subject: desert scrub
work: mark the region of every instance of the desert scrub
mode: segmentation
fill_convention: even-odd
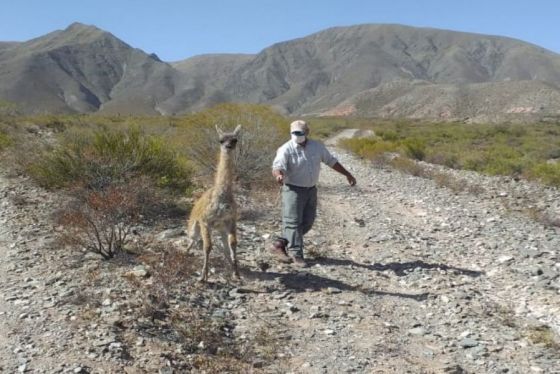
[[[215,171],[219,149],[218,138],[215,127],[216,125],[224,131],[232,131],[239,123],[242,127],[235,155],[238,180],[247,187],[258,188],[272,181],[270,174],[272,159],[277,148],[289,138],[289,124],[288,120],[265,106],[249,104],[222,104],[186,117],[174,122],[174,134],[170,139],[177,149],[181,150],[186,157],[193,162],[197,169],[197,174],[203,179],[210,181]]]
[[[134,225],[140,224],[151,206],[156,205],[155,193],[149,180],[140,178],[121,184],[114,184],[98,190],[93,190],[81,187],[77,187],[70,192],[71,199],[56,213],[56,222],[65,229],[58,235],[61,244],[99,254],[105,259],[110,259],[123,250],[130,242]]]
[[[0,151],[1,151],[8,147],[12,142],[10,137],[9,137],[7,133],[5,133],[0,127]]]
[[[403,149],[406,156],[412,159],[418,160],[420,161],[425,159],[426,153],[426,141],[422,139],[416,138],[411,138],[403,140],[402,145]]]
[[[359,128],[364,120],[339,117],[319,117],[315,118],[303,118],[310,124],[311,136],[317,139],[325,139],[331,136],[335,135],[339,132],[344,129],[351,128]]]
[[[555,186],[560,188],[560,163],[556,162],[545,162],[535,165],[529,172],[529,177],[538,180],[547,185]]]
[[[399,144],[391,141],[387,141],[374,137],[369,137],[367,138],[363,138],[345,139],[341,140],[341,145],[346,148],[362,157],[369,159],[378,159],[383,157],[385,153],[395,152],[399,149]]]
[[[167,145],[161,137],[147,134],[139,128],[132,127],[121,130],[99,129],[91,131],[74,131],[70,130],[64,133],[59,143],[53,147],[42,152],[28,166],[29,172],[40,185],[50,188],[58,188],[81,184],[91,189],[102,189],[106,186],[123,182],[142,175],[150,176],[159,187],[168,187],[173,190],[184,191],[190,186],[192,170],[185,159]]]
[[[547,348],[557,351],[560,351],[560,344],[556,341],[554,332],[549,326],[545,325],[541,325],[537,326],[532,326],[527,329],[526,335],[533,344],[543,345]]]
[[[356,121],[355,125],[349,120],[347,126],[374,130],[377,139],[343,142],[345,147],[363,157],[377,159],[384,148],[391,152],[397,152],[402,156],[455,168],[475,171],[491,175],[521,176],[540,180],[549,185],[558,185],[554,166],[542,166],[548,161],[560,160],[560,123],[509,124],[477,124],[406,121],[371,120],[367,125],[362,120]]]

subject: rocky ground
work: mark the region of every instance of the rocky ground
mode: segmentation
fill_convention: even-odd
[[[193,309],[207,314],[208,319],[198,319],[198,324],[222,323],[218,353],[231,346],[245,347],[239,371],[277,373],[560,373],[560,238],[555,219],[560,213],[560,194],[555,190],[504,178],[492,178],[423,165],[447,176],[446,184],[365,163],[334,148],[339,160],[358,177],[358,185],[351,189],[341,175],[324,169],[319,187],[320,207],[315,229],[307,235],[306,255],[311,265],[303,270],[278,264],[265,253],[271,237],[277,234],[280,224],[277,196],[269,195],[244,203],[241,220],[239,253],[243,282],[230,282],[217,250],[211,260],[215,265],[209,286],[195,286],[196,271],[180,272],[174,266],[181,257],[168,258],[156,249],[180,247],[185,241],[179,219],[139,229],[139,243],[144,235],[153,238],[146,250],[151,256],[125,256],[110,261],[61,247],[55,239],[58,227],[52,224],[51,214],[60,204],[60,198],[33,186],[25,177],[3,174],[0,178],[0,356],[0,372],[161,373],[196,371],[216,372],[210,364],[201,363],[197,353],[211,345],[211,337],[184,332],[178,340],[176,323],[169,323],[157,313],[187,318],[183,311]],[[167,279],[156,268],[163,264],[169,273],[184,276],[184,284]],[[201,252],[186,258],[197,268]],[[165,291],[159,284],[168,284],[174,291]]]

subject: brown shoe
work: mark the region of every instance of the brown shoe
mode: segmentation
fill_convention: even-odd
[[[283,263],[288,263],[292,262],[292,259],[287,255],[286,250],[285,248],[288,243],[287,239],[282,238],[278,238],[274,240],[270,249],[271,254],[275,256],[277,260]]]
[[[304,268],[308,266],[307,262],[305,261],[303,257],[294,255],[291,255],[290,257],[292,261],[294,266],[302,268]]]

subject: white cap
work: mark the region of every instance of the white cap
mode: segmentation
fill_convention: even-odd
[[[302,120],[296,120],[290,124],[290,132],[297,131],[299,131],[308,132],[309,128],[306,122]]]

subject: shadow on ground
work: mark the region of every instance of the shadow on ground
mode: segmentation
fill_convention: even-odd
[[[322,257],[311,261],[312,264],[317,264],[331,266],[351,266],[363,268],[374,271],[380,271],[391,270],[398,276],[406,276],[409,270],[418,268],[425,269],[435,269],[455,272],[462,275],[466,275],[472,277],[478,277],[483,274],[483,272],[460,268],[438,263],[427,263],[421,260],[400,263],[396,262],[386,264],[378,263],[370,264],[372,265],[358,263],[347,259],[341,259]]]
[[[244,269],[243,274],[243,278],[264,281],[278,281],[287,289],[296,292],[308,292],[321,291],[330,288],[337,289],[341,291],[353,291],[362,293],[367,295],[390,296],[411,299],[418,301],[426,300],[430,293],[412,294],[382,291],[360,286],[354,286],[338,280],[317,275],[302,271],[295,273],[265,272],[261,272],[248,269]]]

